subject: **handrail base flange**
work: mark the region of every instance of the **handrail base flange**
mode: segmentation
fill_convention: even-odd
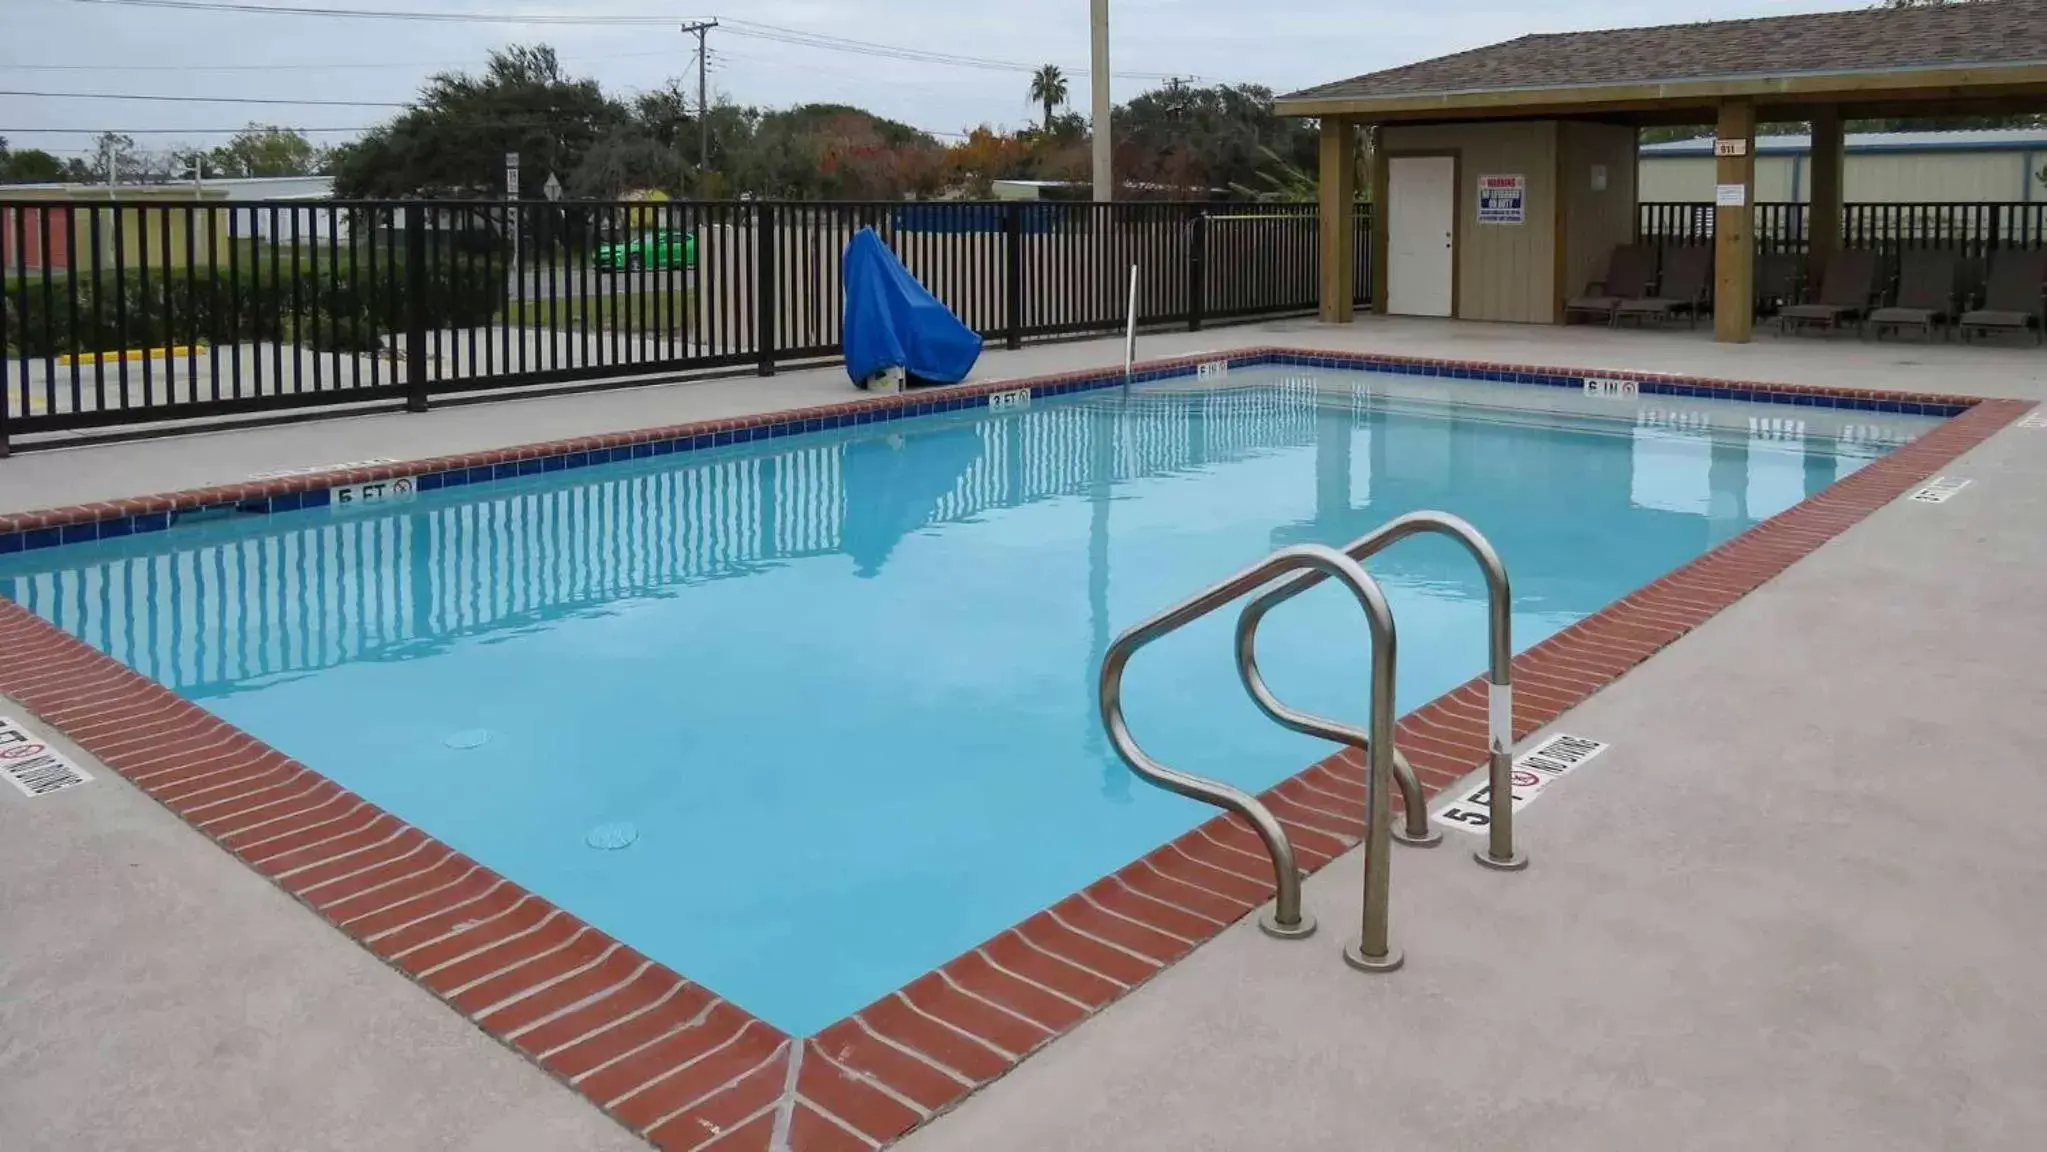
[[[1277,908],[1267,907],[1261,913],[1258,920],[1259,928],[1268,936],[1279,939],[1302,939],[1313,935],[1317,927],[1317,922],[1311,914],[1303,910],[1297,923],[1293,925],[1283,925],[1277,919]]]
[[[1489,869],[1500,871],[1517,871],[1525,869],[1529,866],[1529,858],[1526,852],[1516,849],[1509,857],[1502,859],[1492,856],[1489,849],[1482,848],[1474,851],[1473,856],[1477,863]]]
[[[1432,848],[1441,845],[1445,838],[1442,829],[1430,826],[1424,834],[1417,835],[1407,830],[1404,824],[1396,824],[1391,831],[1391,836],[1397,842],[1411,847],[1422,848]]]
[[[1345,944],[1342,951],[1344,961],[1352,968],[1362,971],[1376,973],[1385,973],[1397,970],[1404,964],[1404,953],[1397,947],[1390,946],[1384,955],[1375,957],[1365,955],[1362,951],[1362,937],[1352,939]]]

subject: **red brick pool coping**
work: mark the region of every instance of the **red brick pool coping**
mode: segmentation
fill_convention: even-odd
[[[535,896],[10,602],[0,599],[0,689],[357,941],[660,1148],[746,1152],[773,1147],[823,1152],[877,1148],[937,1115],[1270,899],[1269,863],[1247,826],[1221,815],[809,1038],[795,1039]],[[2032,408],[2031,402],[1685,381],[1709,386],[1973,405],[1908,445],[1531,648],[1514,660],[1516,739],[1542,727]],[[254,500],[447,468],[481,466],[850,411],[913,407],[915,394],[812,409],[0,517],[0,533]],[[1304,865],[1317,870],[1360,840],[1363,766],[1350,752],[1327,758],[1262,795],[1292,836]],[[1433,796],[1486,759],[1487,702],[1477,678],[1401,719],[1398,740]],[[970,395],[1098,377],[1086,372],[974,386]],[[1231,358],[1302,349],[1234,349]],[[1605,378],[1669,380],[1642,374],[1603,372]],[[1378,358],[1332,356],[1366,368]],[[1149,370],[1216,357],[1144,365]]]

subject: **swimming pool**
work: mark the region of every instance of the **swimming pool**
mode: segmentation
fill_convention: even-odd
[[[1207,818],[1209,810],[1136,784],[1100,740],[1093,693],[1101,652],[1119,629],[1288,542],[1343,542],[1416,507],[1462,514],[1493,540],[1514,574],[1516,644],[1528,646],[1868,463],[1936,423],[1935,418],[1658,396],[1619,398],[1510,384],[1273,366],[1047,401],[1019,410],[941,415],[424,493],[411,503],[242,517],[0,558],[0,592],[501,873],[796,1036],[816,1031]],[[1167,762],[1257,791],[1328,750],[1262,721],[1236,683],[1221,615],[1148,648],[1132,667],[1126,694],[1133,729]],[[1452,545],[1423,539],[1374,560],[1403,631],[1400,706],[1413,707],[1460,683],[1481,667],[1485,614],[1478,574]],[[1355,610],[1326,588],[1276,614],[1264,639],[1266,673],[1283,697],[1329,715],[1358,716],[1368,655]]]

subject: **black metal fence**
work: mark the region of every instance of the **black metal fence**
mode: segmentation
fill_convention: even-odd
[[[838,356],[843,329],[841,254],[860,228],[873,228],[929,290],[986,339],[1014,348],[1030,339],[1121,330],[1135,265],[1140,325],[1182,326],[1314,310],[1319,280],[1318,216],[1314,204],[1118,203],[871,203],[162,202],[0,200],[0,450],[11,435],[307,406],[402,400],[421,411],[435,394],[743,366],[770,375],[779,364]],[[1359,205],[1357,300],[1370,300],[1369,209]]]
[[[1892,253],[1905,248],[1932,247],[1952,249],[1970,257],[1982,257],[1998,249],[2047,247],[2047,202],[2006,202],[2002,203],[1854,203],[1843,205],[1841,241],[1844,247],[1871,249]],[[1637,236],[1645,242],[1681,245],[1709,244],[1714,237],[1716,208],[1712,203],[1661,203],[1638,205]],[[1758,252],[1804,252],[1808,241],[1809,206],[1799,202],[1759,202],[1753,206],[1754,231]]]

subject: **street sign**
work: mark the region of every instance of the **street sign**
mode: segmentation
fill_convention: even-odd
[[[550,172],[543,186],[543,192],[546,199],[551,202],[556,202],[560,200],[564,188],[555,174]]]

